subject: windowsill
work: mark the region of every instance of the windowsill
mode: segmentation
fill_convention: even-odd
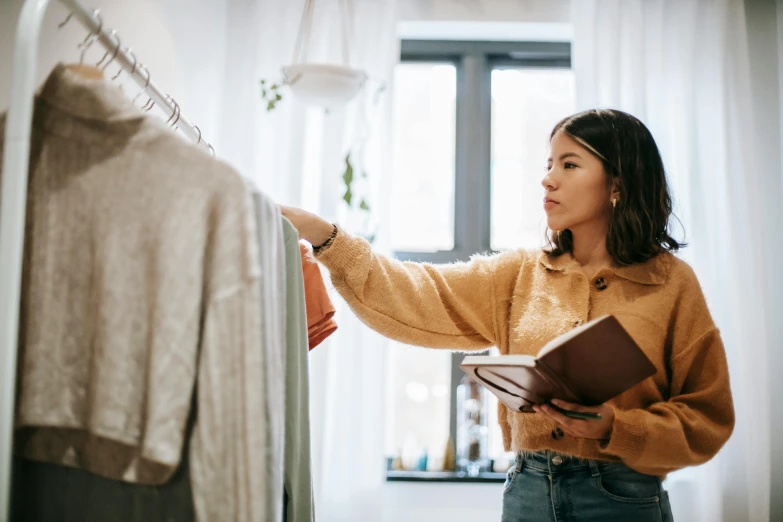
[[[506,478],[506,473],[488,472],[481,472],[478,476],[472,477],[465,472],[446,472],[424,471],[400,471],[386,470],[386,482],[438,482],[461,483],[504,483]]]

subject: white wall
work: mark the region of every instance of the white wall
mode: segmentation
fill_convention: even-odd
[[[402,20],[461,21],[491,21],[561,23],[570,21],[570,0],[400,0],[400,16]]]
[[[762,156],[756,165],[768,171],[763,193],[757,195],[760,207],[765,215],[765,220],[778,224],[777,236],[760,245],[760,251],[765,255],[780,259],[783,255],[783,171],[781,167],[783,144],[783,24],[783,0],[772,2],[768,0],[745,0],[745,6],[750,62],[751,84],[754,106],[753,114],[758,132],[756,136]],[[771,493],[770,520],[783,520],[783,464],[783,444],[779,436],[783,433],[783,410],[773,400],[770,415],[771,443]],[[769,370],[770,396],[774,398],[783,397],[783,380],[779,379],[783,371],[783,350],[771,349],[769,356]],[[773,336],[769,341],[770,346],[779,348],[783,343],[783,324],[780,320],[780,310],[767,310],[766,319],[769,325],[774,325]],[[779,271],[771,275],[772,279],[767,281],[767,291],[771,296],[783,291],[783,274]],[[771,297],[768,302],[774,302]]]
[[[763,254],[780,259],[783,254],[783,208],[783,170],[781,166],[783,146],[783,0],[745,0],[748,31],[751,72],[751,83],[754,99],[754,115],[759,132],[760,148],[764,155],[757,164],[764,169],[770,166],[764,193],[759,195],[759,205],[765,210],[766,219],[778,224],[778,235],[763,245]],[[778,349],[783,345],[783,324],[780,320],[780,310],[768,310],[766,316],[767,323],[776,327],[769,341],[770,346],[779,348],[770,350],[768,372],[772,402],[770,423],[771,435],[771,493],[770,520],[783,520],[783,462],[783,443],[780,437],[783,432],[783,411],[774,399],[783,397],[783,350]],[[783,273],[777,271],[767,285],[767,291],[771,294],[783,292]]]
[[[783,496],[779,493],[783,491],[783,442],[780,437],[783,432],[783,411],[774,399],[772,403],[775,407],[772,412],[771,424],[773,448],[771,454],[771,468],[772,472],[771,485],[771,520],[783,520]],[[783,161],[783,102],[783,0],[777,0],[776,4],[777,10],[776,22],[777,36],[777,64],[778,121],[779,139],[777,148],[772,144],[773,149],[777,151]],[[783,373],[783,352],[780,348],[783,344],[783,324],[778,318],[773,324],[777,325],[776,337],[772,339],[770,345],[779,348],[771,351],[769,368],[770,376],[769,381],[772,387],[770,391],[771,397],[778,399],[783,396],[783,381],[780,377]],[[777,175],[780,183],[772,193],[771,198],[777,199],[771,204],[780,211],[783,198],[782,180],[783,172],[779,164]],[[773,289],[783,290],[783,274],[778,270],[778,280]],[[778,259],[780,259],[780,249],[782,245],[778,244]],[[778,223],[783,225],[783,221],[778,214]]]
[[[384,488],[382,499],[383,505],[383,518],[380,522],[495,522],[501,520],[502,494],[503,484],[477,484],[390,482]]]

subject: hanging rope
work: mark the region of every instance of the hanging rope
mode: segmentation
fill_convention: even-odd
[[[342,33],[341,38],[342,48],[343,64],[350,67],[350,50],[351,50],[354,37],[354,4],[353,0],[338,0],[338,3],[341,16],[341,23]]]
[[[313,20],[315,8],[315,0],[305,0],[304,6],[295,43],[292,64],[306,63],[307,59],[309,47],[309,42],[312,31]],[[355,15],[354,0],[338,0],[338,5],[341,33],[341,39],[342,61],[345,66],[350,66],[350,54],[354,38],[354,27]]]
[[[312,23],[314,8],[314,0],[305,0],[305,5],[302,14],[296,40],[292,62],[292,64],[302,63],[306,62],[310,36],[312,29]]]

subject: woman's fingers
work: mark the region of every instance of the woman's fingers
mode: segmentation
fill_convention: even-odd
[[[548,405],[544,405],[540,406],[536,406],[537,410],[543,413],[553,420],[557,424],[570,430],[576,427],[581,423],[587,422],[584,420],[570,418],[554,409]]]
[[[605,405],[597,407],[587,407],[566,402],[553,400],[552,402],[559,408],[566,410],[585,412],[593,412],[601,414],[601,420],[589,420],[572,418],[558,411],[552,406],[546,404],[538,406],[534,406],[534,410],[546,416],[563,429],[564,432],[572,436],[583,438],[598,439],[604,440],[608,438],[611,431],[614,416],[611,408]]]

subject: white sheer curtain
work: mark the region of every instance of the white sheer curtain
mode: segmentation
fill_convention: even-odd
[[[349,150],[356,175],[367,172],[369,202],[373,213],[372,232],[378,232],[374,248],[387,251],[388,185],[390,178],[390,132],[391,74],[400,54],[396,36],[396,2],[392,0],[356,0],[355,35],[352,46],[352,66],[365,69],[371,77],[365,89],[344,109],[329,111],[302,107],[286,89],[278,108],[268,114],[260,101],[259,79],[275,80],[280,78],[280,67],[290,63],[304,1],[262,0],[258,2],[229,2],[226,18],[227,29],[216,140],[217,149],[281,203],[304,207],[357,232],[365,232],[355,213],[348,212],[342,200],[344,157]],[[385,479],[383,451],[386,342],[361,324],[338,296],[334,296],[339,330],[310,354],[310,401],[316,518],[323,522],[381,520],[381,488]],[[309,57],[314,62],[341,63],[338,0],[319,0],[316,5]]]
[[[766,369],[773,337],[772,310],[781,306],[779,293],[765,292],[765,285],[776,279],[770,256],[763,255],[765,242],[777,240],[781,224],[767,220],[759,198],[771,176],[780,176],[779,166],[764,168],[755,138],[757,130],[753,120],[747,34],[742,0],[579,0],[572,3],[574,30],[573,51],[579,109],[598,107],[618,108],[636,115],[649,126],[660,147],[678,206],[676,211],[685,228],[690,246],[682,252],[699,276],[715,320],[721,330],[729,359],[737,419],[734,435],[717,457],[705,465],[672,474],[667,481],[677,522],[760,522],[770,520],[770,400]]]

